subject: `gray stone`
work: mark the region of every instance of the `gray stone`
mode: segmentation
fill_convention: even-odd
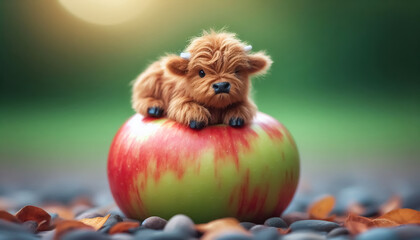
[[[399,237],[405,240],[415,240],[420,239],[420,225],[416,225],[408,224],[409,225],[404,225],[393,228],[393,229]]]
[[[352,238],[351,239],[349,235],[340,235],[342,236],[337,236],[333,237],[329,238],[331,237],[328,237],[328,240],[351,240]]]
[[[255,233],[267,228],[271,228],[269,226],[261,225],[256,225],[254,226],[250,229],[249,230],[250,232]]]
[[[305,213],[297,212],[293,212],[295,213],[291,213],[283,215],[282,214],[282,218],[287,224],[289,226],[294,222],[304,220],[308,220],[309,218],[307,214]]]
[[[267,227],[269,228],[262,229],[254,234],[255,239],[262,240],[277,240],[280,236],[280,234],[278,232],[277,228],[271,227]]]
[[[164,219],[156,216],[153,216],[146,219],[142,222],[142,226],[143,226],[150,229],[160,230],[164,229],[164,228],[167,223],[168,222]]]
[[[89,218],[104,217],[104,216],[95,209],[94,210],[90,210],[80,213],[82,214],[77,215],[75,219],[78,220],[80,220],[85,218]]]
[[[327,237],[333,237],[345,235],[349,235],[350,234],[347,228],[343,227],[339,227],[337,228],[336,228],[330,231],[327,235]]]
[[[341,227],[337,224],[338,223],[321,220],[300,220],[302,221],[297,221],[291,224],[290,226],[292,233],[293,231],[304,230],[310,230],[322,232],[328,232],[335,228]]]
[[[196,234],[195,226],[193,221],[188,217],[185,215],[179,214],[174,216],[168,221],[163,230],[165,232],[181,232],[185,233],[190,236],[195,236]]]
[[[185,236],[184,232],[174,231],[166,231],[168,232],[158,230],[146,229],[140,231],[136,233],[135,238],[135,239],[142,240],[181,240],[188,239],[191,237]]]
[[[25,232],[12,232],[8,231],[0,230],[0,240],[39,240],[39,239],[36,235]]]
[[[306,231],[298,231],[300,232],[296,232],[288,234],[283,236],[282,240],[325,240],[327,239],[325,235],[316,232]]]
[[[134,238],[132,235],[125,233],[117,233],[119,234],[115,234],[111,235],[111,239],[114,240],[130,240]]]
[[[255,223],[249,222],[241,222],[240,225],[244,228],[248,230],[252,228],[252,227],[256,225]]]
[[[30,231],[28,231],[28,229],[23,226],[19,224],[14,223],[0,219],[0,231],[6,232],[25,232],[30,233]]]
[[[281,228],[286,228],[288,227],[287,223],[281,218],[279,217],[274,217],[267,219],[264,223],[264,225],[272,227]]]
[[[374,228],[357,236],[355,239],[356,240],[399,240],[399,238],[395,230],[388,228]]]
[[[30,232],[32,233],[36,233],[38,227],[38,223],[35,221],[27,221],[23,223],[22,222],[22,226]]]
[[[230,232],[221,235],[214,239],[217,240],[251,240],[253,239],[252,236],[246,235],[242,233],[234,232]]]
[[[56,231],[54,228],[53,230],[47,231],[38,232],[37,236],[38,236],[43,240],[54,240],[55,235]]]
[[[65,234],[61,239],[62,240],[87,240],[85,239],[94,240],[110,240],[110,237],[101,233],[87,230],[75,230]]]

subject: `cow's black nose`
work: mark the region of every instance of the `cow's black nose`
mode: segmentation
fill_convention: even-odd
[[[214,88],[216,94],[223,93],[229,93],[230,89],[230,83],[228,82],[218,82],[220,83],[216,83],[211,86]]]

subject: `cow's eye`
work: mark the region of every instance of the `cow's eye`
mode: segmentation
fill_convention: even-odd
[[[199,72],[199,76],[202,78],[206,75],[204,71],[205,70],[200,70]]]

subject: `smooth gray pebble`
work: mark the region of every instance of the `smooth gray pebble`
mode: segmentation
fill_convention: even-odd
[[[86,230],[74,230],[64,235],[61,239],[62,240],[85,240],[89,239],[90,240],[110,240],[110,236],[98,232]]]
[[[166,232],[157,230],[153,230],[154,232],[146,236],[141,236],[139,239],[139,235],[136,234],[135,239],[144,240],[182,240],[190,238],[184,235],[186,234],[177,231],[171,232]]]
[[[164,219],[156,216],[152,216],[152,217],[147,218],[142,222],[142,226],[143,226],[150,229],[160,230],[164,229],[167,223],[167,220]]]
[[[399,238],[397,234],[394,230],[395,229],[385,228],[375,228],[358,235],[355,239],[356,240],[399,240]]]
[[[349,240],[353,239],[349,237],[351,236],[345,235],[340,235],[342,236],[337,236],[329,238],[331,237],[326,238],[329,240]]]
[[[135,232],[135,239],[146,239],[151,236],[158,232],[163,232],[160,230],[156,230],[144,228],[143,229],[139,229],[139,230]]]
[[[244,228],[248,230],[252,228],[252,227],[256,225],[255,223],[249,222],[240,222],[240,225]]]
[[[333,237],[345,235],[349,235],[350,234],[347,228],[343,227],[339,227],[337,228],[336,228],[330,231],[327,235],[327,237]]]
[[[256,225],[254,226],[248,230],[252,233],[255,233],[260,231],[264,229],[270,228],[269,226],[263,225]]]
[[[252,236],[242,234],[240,233],[232,232],[230,233],[226,233],[219,236],[220,237],[215,238],[215,240],[251,240],[253,239]]]
[[[89,218],[104,217],[103,215],[93,210],[94,211],[87,211],[80,213],[82,214],[77,215],[75,219],[78,220],[80,220],[84,218]]]
[[[132,235],[125,233],[117,233],[119,234],[115,234],[111,235],[111,239],[114,240],[130,240],[134,238],[133,235]]]
[[[0,240],[39,240],[39,239],[36,235],[25,232],[12,232],[8,231],[0,230]]]
[[[271,227],[269,227],[265,229],[262,229],[254,234],[254,238],[258,240],[276,240],[280,237],[280,233],[279,235],[277,228]]]
[[[287,224],[282,218],[278,217],[271,217],[273,218],[268,218],[264,223],[264,225],[272,227],[281,228],[287,228],[288,226]]]
[[[38,223],[35,221],[27,221],[23,223],[22,222],[22,227],[23,227],[28,230],[28,231],[32,233],[36,233],[36,231],[38,227]]]
[[[404,225],[393,228],[393,229],[399,237],[405,240],[419,240],[420,238],[420,225],[410,224],[406,225]]]
[[[315,232],[307,231],[300,231],[298,232],[290,233],[282,237],[281,240],[325,240],[327,239],[326,236]]]
[[[0,231],[5,232],[21,232],[30,233],[30,231],[23,226],[19,224],[14,223],[0,219]]]
[[[340,227],[338,223],[321,220],[300,220],[302,221],[297,221],[291,224],[290,226],[292,233],[293,231],[302,230],[310,230],[322,232],[328,232],[332,230],[333,229]]]
[[[190,236],[195,236],[196,234],[195,226],[193,221],[187,216],[182,214],[179,214],[174,216],[168,221],[163,230],[165,232],[183,232]]]

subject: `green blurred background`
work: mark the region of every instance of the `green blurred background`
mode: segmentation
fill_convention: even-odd
[[[130,83],[150,63],[167,52],[180,53],[191,37],[199,35],[203,29],[225,29],[238,34],[239,38],[253,45],[254,50],[265,50],[275,61],[268,75],[254,80],[254,97],[260,110],[273,116],[286,125],[294,136],[300,150],[304,177],[322,173],[347,171],[352,176],[357,169],[392,169],[402,177],[407,172],[417,172],[420,165],[420,96],[420,1],[205,1],[181,1],[81,0],[36,0],[4,1],[0,3],[1,32],[0,39],[1,62],[0,109],[0,180],[3,185],[12,182],[56,181],[60,179],[83,179],[87,177],[106,184],[106,163],[108,148],[119,126],[134,113],[130,105]]]

